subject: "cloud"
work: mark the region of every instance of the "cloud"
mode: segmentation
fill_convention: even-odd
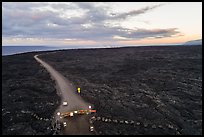
[[[116,14],[112,17],[107,11],[111,8],[107,6],[98,6],[94,3],[76,3],[67,3],[63,4],[59,3],[3,3],[2,16],[2,36],[6,38],[37,38],[70,39],[104,41],[104,40],[111,41],[116,41],[115,37],[119,38],[134,39],[139,39],[151,37],[155,38],[166,37],[170,37],[174,35],[179,34],[179,32],[176,28],[158,29],[153,29],[149,30],[140,28],[135,30],[131,29],[124,28],[121,26],[113,27],[115,26],[107,26],[104,22],[108,20],[112,20],[125,19],[131,16],[136,16],[148,12],[162,5],[156,5],[145,7],[141,9],[135,10],[125,13]],[[79,16],[74,14],[69,16],[65,14],[67,10],[79,10],[83,11],[83,14]]]
[[[170,37],[174,35],[179,34],[179,31],[177,31],[177,28],[169,28],[167,29],[153,29],[149,30],[145,29],[139,29],[135,31],[131,32],[129,36],[135,38],[144,38],[148,37],[159,38],[166,37]]]
[[[137,16],[141,14],[145,14],[145,13],[150,11],[163,5],[164,4],[158,4],[160,5],[148,6],[144,8],[138,9],[140,10],[135,10],[125,13],[118,14],[112,13],[114,16],[113,16],[109,19],[125,19],[131,16]]]
[[[87,16],[91,21],[95,21],[98,22],[108,20],[112,20],[125,19],[132,16],[137,16],[141,14],[144,14],[165,4],[151,5],[153,6],[147,6],[143,8],[137,10],[133,10],[126,13],[108,13],[108,10],[110,10],[110,8],[106,6],[97,7],[95,4],[91,3],[85,3],[81,2],[83,3],[75,3],[78,7],[84,9],[88,10],[88,15],[90,15],[91,16]]]

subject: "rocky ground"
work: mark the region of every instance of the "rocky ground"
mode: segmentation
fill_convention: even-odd
[[[162,135],[168,134],[172,135],[176,134],[193,135],[202,135],[202,46],[165,46],[163,47],[146,47],[126,48],[102,49],[65,50],[52,54],[41,56],[41,60],[42,58],[74,83],[76,87],[81,87],[81,95],[84,99],[93,104],[97,111],[97,116],[104,116],[112,119],[127,120],[135,120],[137,124],[129,125],[96,121],[94,124],[99,134],[107,135],[114,134],[120,134],[127,135],[132,134],[136,135],[141,134],[164,134]],[[6,93],[13,92],[10,88]],[[18,71],[14,67],[12,71]],[[12,85],[12,81],[6,85]],[[7,114],[9,120],[11,114]],[[21,91],[22,92],[29,92],[27,91]],[[13,96],[16,94],[10,94]]]
[[[51,129],[51,119],[54,112],[59,104],[60,98],[57,96],[55,88],[55,82],[51,80],[50,76],[46,70],[37,63],[33,56],[37,53],[28,53],[24,54],[5,56],[2,57],[2,134],[5,135],[41,135],[39,134],[46,135],[53,134],[53,131]]]

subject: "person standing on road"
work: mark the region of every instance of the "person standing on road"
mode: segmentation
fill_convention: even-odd
[[[77,88],[77,92],[80,94],[81,91],[80,88]]]

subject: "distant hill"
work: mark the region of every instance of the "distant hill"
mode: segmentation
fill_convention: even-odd
[[[183,44],[186,45],[202,45],[202,39],[198,39],[200,40],[195,40],[189,41]]]

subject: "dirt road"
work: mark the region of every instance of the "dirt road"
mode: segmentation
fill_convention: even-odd
[[[94,106],[84,101],[77,92],[73,85],[71,85],[69,81],[62,75],[58,72],[51,66],[45,62],[43,61],[38,57],[40,55],[35,55],[34,58],[49,72],[51,76],[56,82],[57,91],[58,93],[61,97],[61,104],[58,108],[55,113],[55,120],[57,120],[61,122],[65,122],[66,120],[67,125],[64,129],[61,134],[80,135],[91,135],[95,133],[90,131],[89,126],[90,126],[89,119],[92,116],[90,115],[84,115],[76,116],[68,118],[62,118],[61,120],[60,116],[57,115],[57,112],[61,112],[60,113],[78,110],[82,109],[85,110],[89,109],[89,105]],[[67,106],[63,106],[62,104],[64,101],[68,102],[68,104]]]

